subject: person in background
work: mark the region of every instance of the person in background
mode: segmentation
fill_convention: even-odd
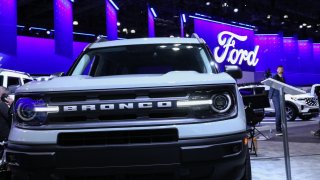
[[[0,141],[2,141],[7,140],[7,139],[9,135],[11,124],[11,120],[9,114],[9,109],[13,101],[7,94],[9,93],[7,89],[4,87],[0,86],[0,95],[1,99],[0,104]]]
[[[280,96],[280,92],[277,90],[273,88],[270,88],[268,97],[269,97],[270,100],[271,98],[274,106],[276,119],[276,136],[280,136],[284,135],[282,133],[281,119]],[[285,80],[283,75],[284,71],[283,65],[282,67],[281,65],[277,67],[277,74],[274,76],[272,78],[278,81],[285,83]]]
[[[267,79],[271,77],[272,75],[269,67],[265,72],[264,77],[265,75],[265,79]]]
[[[315,93],[317,96],[319,109],[320,107],[320,86],[316,86],[315,89]],[[319,136],[320,138],[320,120],[319,122],[319,129],[315,131],[311,131],[311,135],[312,134],[315,136]]]

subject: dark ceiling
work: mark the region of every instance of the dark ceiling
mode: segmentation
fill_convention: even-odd
[[[179,14],[182,12],[188,14],[198,13],[207,15],[217,20],[227,21],[236,21],[257,26],[258,33],[277,33],[281,32],[286,36],[298,36],[299,39],[306,39],[311,38],[316,42],[320,42],[320,1],[316,0],[113,0],[120,8],[118,15],[118,20],[121,24],[118,29],[120,37],[126,38],[143,37],[147,37],[147,3],[156,10],[158,17],[156,20],[156,36],[168,36],[172,35],[179,36]],[[80,25],[74,26],[74,31],[96,34],[105,34],[106,29],[105,20],[105,0],[75,0],[73,13],[74,19],[78,21]],[[48,29],[53,29],[53,0],[18,0],[18,24],[28,27],[32,26],[41,27]],[[27,28],[19,31],[19,34],[35,35],[40,36],[54,36],[39,32],[35,33],[31,32]],[[193,30],[193,26],[192,22],[189,18],[186,27],[186,33],[191,34]],[[75,35],[75,40],[94,40],[92,39],[84,39]],[[123,32],[123,28],[127,28],[129,33]],[[239,9],[237,13],[233,12],[235,8]],[[132,29],[136,30],[134,34],[130,32]]]

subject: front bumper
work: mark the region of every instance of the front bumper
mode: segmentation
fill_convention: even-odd
[[[74,146],[70,147],[38,145],[21,145],[9,143],[7,153],[7,160],[12,169],[16,171],[39,172],[46,172],[54,176],[73,177],[85,176],[118,177],[116,176],[125,177],[147,177],[150,175],[150,180],[154,177],[162,177],[166,179],[174,177],[180,179],[240,179],[244,176],[247,151],[247,147],[242,140],[246,137],[246,133],[241,133],[232,135],[199,139],[178,140],[177,142],[163,143],[140,144],[85,146]]]
[[[318,107],[312,108],[308,107],[310,108],[303,106],[301,106],[301,110],[300,115],[306,116],[304,115],[306,115],[315,117],[319,115],[319,109]]]

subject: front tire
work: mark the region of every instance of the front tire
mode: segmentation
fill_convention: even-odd
[[[247,149],[246,159],[245,166],[245,173],[243,178],[241,179],[244,180],[252,180],[251,164],[249,149]]]
[[[286,112],[286,117],[287,121],[295,121],[296,118],[298,114],[297,110],[294,106],[290,104],[286,104],[285,108]]]

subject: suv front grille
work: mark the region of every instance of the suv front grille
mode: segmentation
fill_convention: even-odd
[[[153,88],[119,89],[101,90],[81,91],[53,92],[33,94],[23,94],[15,96],[17,99],[25,97],[43,100],[49,106],[59,106],[59,112],[55,113],[48,113],[43,125],[49,125],[41,128],[67,128],[67,123],[74,123],[74,127],[80,127],[84,124],[89,124],[96,127],[101,127],[99,123],[106,127],[140,126],[177,124],[194,123],[216,120],[225,120],[236,116],[237,112],[237,105],[235,87],[233,83],[229,85],[214,85],[192,86],[165,87]],[[211,98],[213,94],[222,92],[230,94],[232,107],[228,111],[221,113],[215,112],[209,105],[184,107],[182,106],[178,107],[178,102],[194,101],[199,100],[207,100]],[[148,108],[141,107],[143,103],[147,103]],[[26,123],[22,121],[21,126],[24,126]],[[166,106],[167,102],[171,105]],[[128,108],[129,104],[132,105]]]
[[[308,106],[318,106],[318,103],[317,98],[306,98],[306,100],[305,101]]]
[[[99,132],[90,132],[68,133],[60,133],[58,136],[58,145],[65,146],[77,146],[98,145],[114,145],[137,144],[142,143],[146,144],[155,143],[174,142],[178,140],[178,134],[177,129],[158,129],[156,130],[137,130],[133,131]]]

